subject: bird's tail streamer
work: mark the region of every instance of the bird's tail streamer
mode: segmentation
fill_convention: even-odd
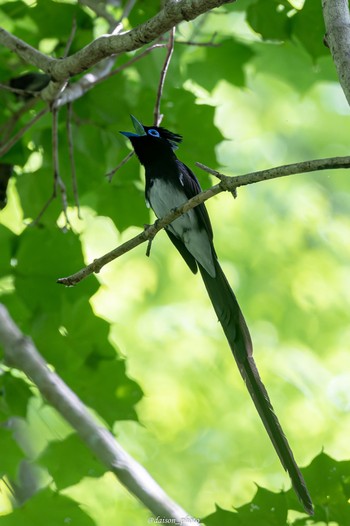
[[[270,401],[268,394],[258,372],[253,356],[252,343],[248,328],[234,293],[229,284],[217,260],[215,258],[216,277],[211,277],[205,269],[198,265],[206,288],[216,313],[221,324],[241,374],[246,384],[247,388],[269,436],[284,468],[288,472],[295,490],[304,508],[309,514],[313,514],[313,505],[303,477],[295,460],[291,449]]]

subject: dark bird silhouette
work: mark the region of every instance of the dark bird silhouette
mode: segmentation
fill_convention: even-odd
[[[213,233],[209,217],[204,204],[200,205],[178,218],[166,227],[167,234],[194,274],[199,270],[216,313],[246,386],[284,468],[289,474],[295,491],[307,513],[313,514],[313,505],[304,480],[279,422],[273,410],[269,397],[258,372],[253,356],[252,340],[245,320],[234,293],[231,288],[218,261],[213,242]],[[192,171],[176,157],[174,151],[182,140],[182,137],[163,128],[154,126],[143,126],[136,118],[131,116],[136,133],[120,132],[129,138],[140,162],[145,168],[146,184],[145,193],[147,202],[158,218],[163,217],[174,208],[181,205],[201,191],[199,183]]]
[[[23,99],[27,100],[33,97],[33,92],[39,92],[46,87],[49,83],[51,79],[49,75],[43,73],[37,72],[30,72],[17,77],[15,77],[10,79],[9,83],[10,87],[23,90],[29,92],[16,96]]]

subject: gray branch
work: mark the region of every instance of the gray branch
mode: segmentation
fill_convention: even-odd
[[[198,205],[224,191],[230,191],[235,197],[237,187],[281,177],[329,169],[350,168],[350,156],[311,160],[290,164],[237,176],[227,176],[200,163],[196,163],[198,167],[215,176],[220,179],[220,183],[196,195],[182,205],[177,207],[161,219],[159,219],[152,225],[146,227],[142,232],[106,254],[96,259],[91,263],[82,269],[70,276],[59,278],[57,282],[66,286],[73,286],[93,273],[99,273],[103,266],[143,243],[147,241],[151,241],[160,230],[164,228],[176,219]]]
[[[55,63],[56,59],[54,59],[42,53],[22,40],[13,35],[5,30],[4,28],[0,27],[0,44],[6,47],[16,54],[26,62],[31,64],[44,71],[49,71],[51,64]]]
[[[27,62],[34,65],[51,76],[54,81],[59,83],[90,68],[102,60],[112,55],[135,50],[158,38],[176,25],[183,21],[189,21],[210,10],[236,0],[168,0],[162,10],[156,15],[144,23],[129,31],[118,35],[104,35],[98,38],[85,47],[69,57],[58,59],[54,59],[43,54],[22,40],[0,28],[0,43],[15,53]]]
[[[323,0],[322,5],[326,31],[326,43],[330,49],[340,82],[348,102],[350,105],[350,20],[348,0]]]
[[[31,339],[22,333],[11,318],[6,308],[0,303],[0,343],[4,349],[5,359],[7,364],[24,372],[33,382],[47,401],[63,416],[98,459],[111,471],[116,475],[120,482],[156,516],[166,519],[174,519],[176,524],[182,524],[184,518],[190,516],[178,504],[171,500],[145,469],[122,448],[108,430],[100,425],[74,393],[61,379],[56,373],[51,370],[38,352]]]

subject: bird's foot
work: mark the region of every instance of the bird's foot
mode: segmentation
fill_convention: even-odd
[[[159,219],[155,219],[157,220],[153,223],[155,224],[144,224],[144,229],[145,231],[150,228],[152,227],[155,228],[155,231],[151,233],[149,233],[149,238],[146,251],[146,256],[149,257],[151,253],[152,243],[155,236],[157,232],[158,231],[157,226],[159,222]]]

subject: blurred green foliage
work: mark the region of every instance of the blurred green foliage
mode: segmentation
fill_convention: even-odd
[[[74,207],[66,131],[66,107],[59,114],[60,173],[67,186],[72,231],[64,230],[60,199],[52,203],[35,228],[26,225],[36,218],[52,191],[51,116],[46,114],[0,161],[15,164],[16,177],[9,182],[7,207],[0,211],[0,298],[22,331],[30,336],[41,353],[82,400],[104,420],[127,450],[144,465],[169,494],[195,517],[206,517],[205,525],[349,525],[349,485],[350,387],[349,339],[350,183],[345,170],[306,174],[240,188],[236,201],[224,194],[208,202],[218,254],[251,328],[258,366],[300,465],[310,465],[303,470],[316,507],[315,519],[305,518],[293,492],[280,489],[290,487],[242,383],[199,278],[192,275],[162,232],[153,242],[151,258],[146,258],[143,245],[107,266],[97,277],[90,277],[72,289],[58,286],[55,279],[70,274],[138,232],[151,218],[144,204],[142,171],[134,157],[109,180],[104,176],[126,156],[130,147],[118,131],[131,129],[130,112],[147,124],[151,122],[165,50],[156,49],[145,58],[85,94],[73,105],[73,130],[77,178],[82,220]],[[242,0],[177,27],[177,40],[219,44],[215,47],[176,44],[162,99],[163,125],[185,136],[178,156],[192,168],[197,160],[232,175],[292,162],[348,154],[349,111],[327,48],[323,44],[322,12],[319,1]],[[42,400],[35,387],[20,372],[2,366],[0,378],[0,452],[0,473],[4,477],[0,495],[1,525],[60,525],[67,519],[76,525],[145,524],[149,515],[83,448],[66,422]],[[23,1],[3,2],[0,7],[3,27],[32,45],[57,57],[62,55],[75,17],[78,26],[71,50],[72,54],[107,29],[88,8],[68,2],[40,0],[33,4]],[[4,48],[0,49],[1,83],[33,69]],[[24,104],[11,93],[0,91],[0,128],[6,131],[6,122]],[[125,24],[128,29],[156,14],[158,3],[138,1]],[[23,463],[27,462],[36,488],[24,504],[17,498],[24,486]],[[33,117],[32,109],[18,120],[16,131]],[[204,188],[211,184],[208,175],[196,170]],[[117,58],[116,67],[135,54]],[[121,8],[109,8],[118,19]]]

